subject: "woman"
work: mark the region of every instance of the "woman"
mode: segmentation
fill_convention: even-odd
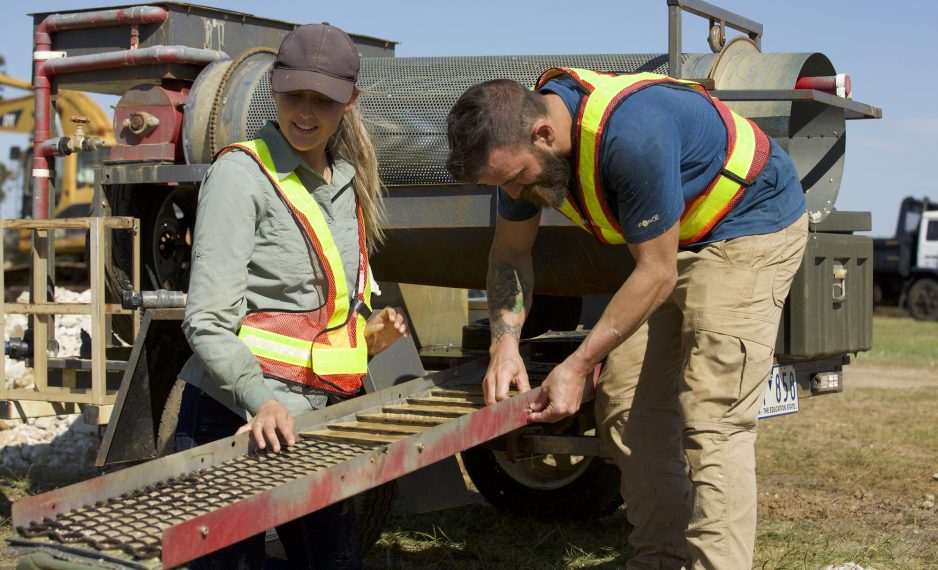
[[[187,310],[183,328],[194,353],[179,375],[187,381],[176,436],[179,451],[248,430],[259,447],[276,453],[295,442],[293,416],[360,393],[368,359],[408,332],[401,311],[386,307],[365,322],[372,284],[368,261],[368,246],[380,242],[383,210],[373,148],[354,107],[360,56],[346,32],[327,24],[300,26],[284,38],[270,77],[278,120],[264,125],[255,140],[231,145],[218,154],[200,189]],[[277,528],[293,568],[360,568],[355,520],[349,503],[340,503]],[[264,536],[256,536],[195,562],[193,567],[256,568],[263,564]]]

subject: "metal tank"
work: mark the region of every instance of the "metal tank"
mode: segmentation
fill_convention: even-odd
[[[462,288],[483,288],[495,212],[492,188],[456,186],[443,165],[447,151],[445,120],[452,103],[471,85],[494,78],[509,78],[531,87],[542,71],[554,66],[582,67],[613,72],[669,72],[669,54],[583,55],[395,58],[363,57],[358,105],[376,146],[381,178],[389,188],[387,240],[374,259],[375,274],[381,280]],[[740,114],[750,117],[792,154],[806,191],[813,221],[821,222],[834,206],[843,171],[845,109],[813,100],[749,100],[761,93],[790,95],[799,78],[834,75],[835,67],[820,53],[762,54],[753,41],[740,36],[717,54],[685,54],[680,58],[685,78],[700,79],[711,89],[731,95],[723,99]],[[275,56],[272,50],[257,49],[234,60],[217,61],[206,68],[192,87],[185,113],[183,144],[189,163],[208,163],[214,153],[230,142],[252,138],[265,120],[275,118],[275,108],[270,97],[269,68]],[[536,292],[564,296],[613,293],[620,286],[634,265],[625,248],[601,245],[553,211],[546,211],[534,253]]]

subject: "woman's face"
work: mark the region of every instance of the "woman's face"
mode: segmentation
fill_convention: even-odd
[[[346,108],[354,103],[355,97],[347,104],[336,102],[314,91],[298,91],[282,93],[273,92],[273,97],[277,107],[278,121],[282,132],[290,144],[315,168],[325,157],[325,149],[330,138],[336,131]]]

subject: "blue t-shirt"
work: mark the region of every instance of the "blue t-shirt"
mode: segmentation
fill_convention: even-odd
[[[600,177],[605,196],[613,215],[618,217],[626,243],[640,243],[661,235],[680,219],[686,204],[706,188],[721,169],[726,157],[726,128],[715,108],[702,93],[687,87],[665,84],[645,88],[627,97],[609,118],[601,149]],[[798,219],[807,207],[801,185],[792,160],[771,138],[771,152],[766,164],[754,183],[747,188],[740,200],[698,244],[703,244],[741,236],[771,233],[786,227]],[[561,97],[574,119],[584,93],[576,82],[568,78],[555,78],[544,85],[539,92],[551,92]],[[499,189],[498,211],[505,218],[514,221],[529,219],[538,213],[538,207],[523,200],[514,200]]]

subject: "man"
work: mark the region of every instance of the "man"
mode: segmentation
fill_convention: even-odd
[[[509,388],[530,389],[519,351],[520,330],[530,306],[533,283],[531,252],[539,224],[539,207],[552,206],[604,243],[625,244],[636,265],[578,349],[550,372],[532,409],[531,420],[552,422],[577,412],[590,371],[604,361],[594,405],[601,434],[623,473],[622,491],[634,529],[629,538],[635,554],[628,568],[683,568],[740,569],[751,568],[756,519],[754,442],[763,382],[770,369],[782,305],[803,254],[807,233],[806,205],[795,167],[782,149],[751,122],[735,114],[697,85],[654,74],[616,75],[581,69],[555,68],[544,73],[533,92],[512,81],[498,80],[476,85],[460,97],[448,116],[449,155],[446,166],[458,181],[498,186],[498,213],[487,278],[492,336],[491,361],[484,382],[486,403],[507,399]]]

